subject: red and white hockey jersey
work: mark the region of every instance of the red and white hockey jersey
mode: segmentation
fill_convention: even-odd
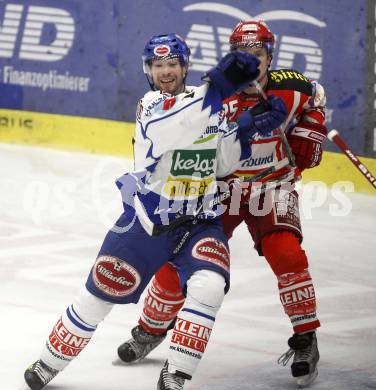
[[[313,123],[324,124],[325,120],[325,93],[323,87],[318,83],[310,80],[297,71],[285,69],[273,70],[268,72],[268,83],[265,89],[266,95],[275,95],[283,99],[288,111],[287,119],[283,125],[283,129],[287,134],[297,128],[304,129],[304,123]],[[286,156],[278,130],[267,136],[260,136],[257,133],[251,142],[252,153],[251,157],[240,162],[234,174],[239,177],[251,177],[260,172],[274,165]],[[263,98],[258,93],[251,95],[247,95],[244,93],[239,93],[229,98],[224,101],[224,108],[229,122],[234,121],[242,112],[250,109],[260,102]],[[291,178],[300,174],[297,170],[291,167],[283,168],[283,174],[287,169],[291,171]],[[272,177],[279,176],[282,172],[276,175],[272,175]]]

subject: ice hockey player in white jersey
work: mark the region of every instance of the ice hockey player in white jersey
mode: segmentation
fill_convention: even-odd
[[[241,162],[239,167],[227,180],[233,180],[234,176],[248,180],[256,175],[269,185],[280,183],[288,192],[279,197],[281,187],[277,184],[277,191],[265,191],[259,199],[251,200],[243,195],[237,208],[233,201],[221,217],[225,234],[230,240],[237,226],[244,222],[257,251],[269,264],[276,278],[281,303],[292,325],[293,335],[288,340],[289,350],[277,361],[285,365],[292,359],[291,372],[299,387],[309,386],[318,375],[319,352],[316,331],[320,324],[316,311],[316,297],[314,284],[310,274],[308,257],[302,247],[303,234],[300,223],[298,194],[294,189],[293,182],[299,179],[303,170],[313,168],[320,164],[323,150],[322,146],[327,130],[325,126],[325,90],[318,82],[309,80],[300,73],[291,69],[269,70],[274,51],[275,35],[263,21],[251,20],[238,23],[229,38],[230,50],[243,50],[260,58],[258,86],[252,85],[223,101],[223,105],[229,122],[234,122],[248,111],[253,113],[259,102],[276,95],[285,102],[288,112],[287,121],[281,129],[265,135],[256,134],[251,141],[252,156]],[[131,331],[132,336],[118,347],[118,357],[127,364],[143,359],[164,340],[184,302],[184,297],[179,281],[179,276],[171,263],[165,263],[151,281],[138,324]],[[265,204],[271,205],[270,210],[261,216],[258,211],[264,209]],[[288,148],[281,138],[283,128],[287,136]],[[288,158],[288,149],[292,152],[295,162]],[[273,173],[264,175],[272,167],[278,167]],[[262,88],[264,95],[260,94]]]
[[[159,390],[183,390],[185,381],[191,379],[204,353],[212,331],[217,313],[229,288],[229,250],[227,240],[215,209],[205,207],[217,190],[216,178],[229,175],[242,159],[251,155],[247,140],[256,132],[270,131],[264,125],[266,117],[274,129],[286,119],[286,107],[278,99],[269,111],[255,118],[248,114],[247,131],[236,125],[228,126],[222,108],[222,100],[243,88],[258,76],[259,61],[255,56],[239,52],[229,54],[205,75],[208,82],[197,88],[174,90],[179,77],[185,79],[189,58],[189,50],[183,40],[175,34],[154,36],[147,44],[144,51],[144,62],[151,86],[157,80],[163,91],[150,92],[141,100],[138,108],[135,138],[135,170],[118,179],[117,184],[122,194],[124,212],[106,236],[85,285],[54,326],[37,361],[25,370],[25,379],[31,390],[40,390],[73,360],[89,342],[98,325],[116,304],[136,303],[151,278],[162,265],[169,261],[177,268],[186,300],[178,315],[170,342],[168,355],[157,385]],[[166,66],[174,67],[176,71],[163,76],[158,70]],[[187,221],[172,229],[175,221]]]

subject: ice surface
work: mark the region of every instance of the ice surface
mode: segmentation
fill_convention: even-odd
[[[84,282],[106,232],[121,210],[120,194],[113,181],[132,165],[124,159],[0,144],[0,390],[20,390],[23,386],[23,370],[36,359],[51,328]],[[304,246],[309,258],[318,298],[318,308],[322,326],[318,334],[320,352],[319,377],[311,388],[319,390],[363,390],[376,389],[376,271],[375,241],[376,231],[376,197],[346,193],[334,193],[321,186],[317,192],[307,185],[301,189],[304,238]],[[263,258],[258,257],[246,229],[241,225],[231,242],[232,258],[232,287],[219,314],[207,352],[193,380],[186,385],[186,390],[241,390],[245,389],[276,390],[296,388],[288,367],[277,366],[276,360],[287,348],[286,342],[291,333],[291,326],[280,305],[274,276]],[[139,304],[116,307],[100,326],[92,341],[79,357],[46,388],[53,390],[145,390],[154,389],[167,352],[166,341],[142,363],[133,365],[113,365],[117,346],[129,336],[130,329],[136,324],[141,308]],[[320,202],[321,207],[311,208]]]

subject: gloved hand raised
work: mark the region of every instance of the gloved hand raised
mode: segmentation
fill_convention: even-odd
[[[256,132],[262,135],[266,135],[283,124],[287,116],[287,109],[282,99],[273,95],[268,96],[268,100],[257,105],[250,110],[243,113],[236,119],[240,128],[248,128],[249,137],[252,137]]]
[[[252,81],[258,77],[259,73],[258,67],[260,63],[259,59],[255,56],[241,51],[235,51],[229,53],[219,61],[217,65],[206,73],[202,78],[202,80],[209,82],[217,89],[222,99],[228,98],[238,91],[246,88]]]

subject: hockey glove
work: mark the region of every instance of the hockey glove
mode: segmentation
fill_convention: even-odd
[[[259,59],[255,56],[242,51],[235,51],[229,53],[219,61],[217,65],[206,73],[202,78],[202,80],[210,82],[218,91],[222,99],[228,98],[238,91],[248,87],[251,82],[258,77],[259,73],[258,67],[260,63]]]
[[[327,132],[327,128],[323,125],[317,123],[304,122],[297,124],[287,136],[292,151],[295,156],[295,161],[298,168],[302,171],[308,168],[312,168],[320,164],[322,157],[323,150],[322,148],[322,144],[326,137]]]
[[[268,102],[263,102],[257,105],[250,110],[243,113],[237,118],[237,122],[240,128],[248,127],[249,131],[249,136],[252,137],[256,132],[262,135],[266,135],[283,124],[287,116],[287,109],[282,99],[276,96],[272,95],[268,97]]]

